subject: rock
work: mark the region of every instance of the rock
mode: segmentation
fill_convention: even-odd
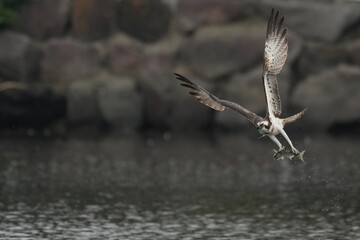
[[[345,49],[346,57],[352,65],[353,64],[360,65],[360,41],[356,41],[352,42],[345,44],[344,49]]]
[[[115,0],[104,0],[100,1],[94,0],[73,0],[72,27],[72,32],[75,37],[84,40],[97,40],[108,36],[114,31],[115,9]]]
[[[170,120],[170,128],[174,131],[196,131],[203,130],[209,127],[213,121],[213,117],[214,111],[206,106],[198,102],[192,95],[188,94],[188,90],[180,86],[175,81],[174,86],[172,93],[172,106]],[[214,92],[214,87],[203,81],[187,73],[179,72],[191,80],[203,87],[209,91]]]
[[[30,82],[35,81],[39,79],[39,67],[40,61],[42,54],[41,49],[28,38],[24,35],[13,32],[5,32],[0,33],[0,74],[2,78],[9,80],[16,80],[26,82]]]
[[[126,74],[129,75],[136,75],[141,68],[142,60],[144,53],[143,45],[139,42],[135,40],[124,35],[118,34],[110,39],[109,43],[107,45],[106,61],[112,71],[120,75]]]
[[[35,1],[28,1],[22,9],[20,13],[19,29],[33,38],[41,40],[45,40],[54,37],[58,37],[64,34],[68,25],[70,20],[71,0],[52,1],[50,0],[39,0]]]
[[[304,44],[303,40],[296,34],[293,31],[289,30],[287,31],[288,47],[288,54],[286,62],[284,68],[288,68],[288,69],[292,68],[294,64],[298,61],[298,59],[302,53],[303,52]]]
[[[164,3],[160,0],[134,0],[130,1],[118,1],[116,12],[116,20],[118,28],[134,37],[146,42],[152,42],[157,40],[167,33],[169,27],[169,23],[171,19],[171,13],[169,7]]]
[[[259,5],[265,17],[268,18],[270,13],[271,8],[279,9],[282,14],[286,16],[285,24],[288,28],[297,32],[306,38],[324,41],[333,42],[339,39],[344,31],[360,19],[360,5],[356,4],[332,3],[315,3],[309,2],[305,4],[301,1],[284,1],[272,0],[270,1],[261,1]]]
[[[163,0],[163,2],[169,6],[172,11],[175,11],[177,7],[178,1],[179,0]]]
[[[97,79],[85,79],[87,80],[76,81],[72,82],[69,87],[67,93],[67,121],[71,124],[97,124],[102,120],[98,102],[97,99],[98,91],[102,83],[102,82]]]
[[[131,131],[136,129],[140,127],[142,123],[142,102],[141,97],[136,88],[135,82],[130,79],[123,78],[119,79],[113,79],[108,81],[101,86],[99,90],[98,97],[98,102],[103,119],[112,127],[119,130],[124,131]]]
[[[223,76],[225,76],[237,71],[243,71],[250,68],[258,63],[262,61],[265,38],[265,26],[261,27],[252,27],[247,24],[242,24],[240,25],[234,25],[223,27],[213,26],[200,29],[193,38],[186,42],[182,48],[182,55],[194,72],[196,72],[206,78],[214,79]]]
[[[143,65],[139,72],[139,82],[143,98],[145,126],[150,128],[165,129],[169,128],[170,124],[170,118],[172,106],[172,97],[173,89],[176,85],[172,74],[175,57],[176,52],[165,50],[150,51],[152,52],[147,51],[143,60]]]
[[[347,63],[347,58],[346,53],[344,47],[340,45],[309,42],[306,43],[300,56],[297,63],[296,70],[298,78],[303,78],[310,74],[318,73],[328,68],[334,67],[341,63]]]
[[[264,90],[262,80],[263,66],[259,66],[254,69],[246,73],[239,73],[234,75],[226,85],[219,95],[220,98],[229,100],[237,103],[262,117],[266,111],[266,106]],[[222,127],[230,129],[234,129],[248,125],[249,121],[238,113],[229,109],[216,115],[215,122]],[[282,106],[283,112],[282,116],[286,116],[287,112],[286,110],[289,103],[288,98],[288,93],[291,82],[291,77],[290,70],[286,67],[278,76],[278,84],[280,92],[280,98],[282,102]]]
[[[170,125],[170,118],[172,110],[172,98],[171,93],[169,85],[164,82],[168,81],[172,77],[170,73],[168,75],[164,75],[158,78],[155,78],[156,82],[155,84],[159,84],[165,83],[163,88],[164,89],[159,89],[148,87],[143,88],[142,92],[143,100],[145,127],[153,129],[152,128],[164,130],[168,129]]]
[[[28,86],[22,83],[11,81],[0,83],[0,112],[1,116],[0,121],[0,126],[13,128],[16,127],[45,127],[55,121],[65,117],[65,108],[66,104],[63,96],[56,94],[48,87],[41,85],[36,85]]]
[[[303,108],[309,107],[304,119],[319,127],[330,127],[333,123],[351,122],[360,119],[360,112],[356,110],[360,108],[360,96],[359,87],[360,71],[359,67],[342,65],[335,68],[329,69],[317,74],[310,76],[298,85],[292,97],[294,104]]]
[[[73,39],[59,39],[50,41],[46,46],[44,52],[44,56],[41,67],[42,67],[42,78],[44,81],[60,85],[68,85],[72,80],[88,77],[95,73],[99,67],[100,57],[96,48],[92,46]]]
[[[244,1],[230,0],[225,1],[219,0],[179,0],[177,4],[177,8],[180,27],[185,30],[188,31],[194,30],[196,28],[200,25],[207,24],[218,24],[227,22],[243,17],[250,15],[251,9],[248,3]]]

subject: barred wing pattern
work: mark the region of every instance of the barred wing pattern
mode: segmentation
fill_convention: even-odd
[[[174,73],[174,74],[178,80],[182,81],[183,82],[179,85],[186,87],[190,89],[189,94],[193,95],[196,99],[197,100],[203,104],[215,110],[219,111],[223,111],[226,107],[219,103],[219,99],[215,96],[207,91],[201,87],[195,84],[180,74]]]
[[[238,112],[247,118],[251,123],[255,124],[259,121],[264,119],[262,118],[238,104],[230,101],[220,99],[194,83],[180,74],[174,73],[176,79],[181,81],[180,85],[189,89],[189,94],[193,95],[198,101],[207,106],[215,110],[220,111],[224,111],[226,107]]]
[[[288,44],[286,37],[286,30],[283,26],[284,18],[283,16],[279,21],[279,10],[274,15],[274,9],[272,9],[270,17],[268,23],[266,40],[265,45],[264,59],[264,63],[263,80],[266,98],[268,113],[271,116],[279,117],[281,113],[281,103],[278,86],[276,75],[279,74],[287,58]]]

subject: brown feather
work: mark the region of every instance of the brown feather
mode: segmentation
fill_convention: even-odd
[[[201,87],[195,84],[188,79],[181,75],[176,73],[174,73],[177,79],[183,82],[180,85],[189,89],[189,94],[193,95],[197,101],[198,100],[201,103],[215,110],[219,111],[223,111],[226,107],[219,103],[219,99],[218,98]]]
[[[223,111],[227,107],[233,110],[238,112],[244,116],[251,122],[255,125],[258,121],[263,120],[263,118],[262,118],[238,104],[230,101],[224,100],[218,98],[201,87],[192,82],[188,79],[181,75],[174,72],[175,78],[183,82],[180,85],[189,89],[189,94],[193,95],[195,98],[197,100],[203,104],[215,110],[219,111]]]
[[[277,80],[277,74],[279,74],[282,69],[287,57],[288,43],[286,37],[286,30],[283,26],[284,21],[284,17],[279,18],[279,11],[275,12],[273,8],[268,23],[266,40],[265,44],[264,59],[263,84],[264,84],[265,94],[267,104],[268,116],[270,113],[276,117],[280,116],[282,109]]]
[[[291,116],[284,119],[281,119],[284,126],[287,124],[294,122],[302,117],[307,110],[307,108],[306,108],[300,112],[296,114]]]

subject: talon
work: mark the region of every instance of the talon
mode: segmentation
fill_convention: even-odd
[[[273,155],[274,160],[278,160],[282,158],[281,156],[281,152],[277,152],[277,153]]]
[[[276,152],[274,149],[275,153],[273,156],[274,159],[279,160],[281,158],[282,154],[285,150],[285,146],[283,146],[277,151]]]
[[[292,148],[292,153],[296,156],[300,155],[299,154],[299,151],[298,150],[294,148],[293,150]]]

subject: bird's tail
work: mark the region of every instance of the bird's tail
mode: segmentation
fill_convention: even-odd
[[[284,119],[281,119],[284,126],[289,123],[291,123],[301,118],[307,109],[306,107],[305,109],[298,113],[292,116],[288,117]]]

